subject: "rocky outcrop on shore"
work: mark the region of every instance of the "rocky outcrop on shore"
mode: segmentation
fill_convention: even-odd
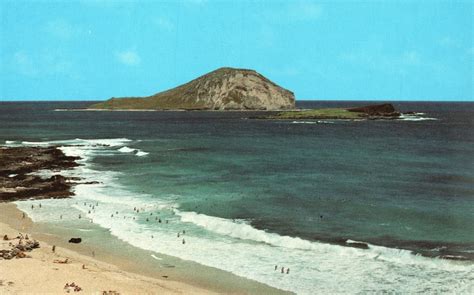
[[[165,110],[174,110],[178,109],[187,110],[270,110],[295,109],[295,100],[293,92],[279,86],[254,70],[229,68],[221,68],[216,70],[175,88],[147,97],[139,97],[113,98],[107,101],[89,106],[89,109],[103,109],[107,110],[122,109],[142,109]]]
[[[67,156],[59,149],[55,147],[0,147],[0,201],[10,201],[33,198],[37,199],[46,198],[65,198],[74,194],[70,191],[72,184],[67,178],[60,175],[54,175],[47,178],[43,178],[33,173],[42,170],[59,171],[63,169],[70,169],[79,165],[75,162],[80,158]]]
[[[24,252],[29,252],[40,247],[39,241],[34,240],[30,240],[26,234],[25,238],[22,234],[13,239],[9,239],[8,235],[4,235],[3,240],[5,241],[9,241],[9,248],[0,249],[0,260],[3,259],[8,260],[14,258],[25,258],[29,256]],[[19,240],[15,245],[13,242],[13,240]]]

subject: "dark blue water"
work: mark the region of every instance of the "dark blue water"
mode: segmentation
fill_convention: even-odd
[[[53,111],[57,109],[85,108],[91,102],[0,102],[0,145],[60,145],[65,152],[83,157],[82,166],[69,173],[100,184],[76,185],[74,200],[42,200],[43,210],[30,210],[31,203],[17,204],[36,221],[83,227],[75,218],[79,212],[96,224],[109,229],[114,235],[139,247],[216,267],[283,289],[311,295],[316,288],[321,292],[455,292],[468,293],[473,290],[474,230],[474,103],[393,102],[401,112],[413,111],[423,114],[390,121],[308,121],[304,122],[252,120],[253,112],[119,112]],[[371,104],[369,102],[318,102],[297,102],[301,108],[346,107]],[[292,268],[292,276],[275,276],[274,263]],[[171,222],[165,224],[148,221],[151,212]],[[93,212],[77,203],[98,203],[102,209]],[[186,247],[175,235],[186,228]],[[132,210],[133,206],[145,208],[140,215]],[[58,220],[57,213],[64,214],[65,219]],[[110,212],[119,212],[119,216],[111,217]],[[458,260],[438,259],[434,257],[453,258]]]
[[[82,138],[127,138],[140,141],[133,146],[150,153],[146,159],[98,159],[102,169],[119,170],[128,174],[121,180],[133,190],[154,194],[183,196],[179,202],[183,210],[230,219],[247,219],[255,228],[309,240],[343,244],[348,239],[386,246],[414,250],[429,256],[456,255],[472,258],[474,247],[474,159],[474,103],[430,103],[394,102],[395,106],[402,111],[415,111],[437,120],[407,121],[325,122],[328,124],[296,124],[290,121],[268,121],[247,119],[252,113],[242,112],[56,112],[56,108],[79,108],[87,106],[90,102],[73,102],[11,103],[0,103],[0,140],[37,141]],[[298,102],[298,106],[306,108],[363,105],[371,102],[347,102]]]

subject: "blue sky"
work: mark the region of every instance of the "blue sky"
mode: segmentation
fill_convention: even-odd
[[[1,69],[0,88],[0,100],[103,100],[111,97],[150,95],[178,85],[219,67],[228,66],[254,69],[280,85],[295,92],[297,99],[352,100],[474,100],[473,66],[474,62],[473,25],[474,5],[472,1],[255,1],[223,1],[201,0],[173,1],[4,1],[0,2],[1,23],[0,46]]]

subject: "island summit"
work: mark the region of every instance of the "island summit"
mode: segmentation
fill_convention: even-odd
[[[117,110],[143,110],[147,109],[156,110],[286,110],[295,108],[295,98],[293,92],[279,86],[262,75],[253,70],[245,69],[238,69],[226,67],[215,70],[178,87],[168,90],[146,97],[136,97],[112,98],[104,102],[98,103],[90,106],[89,109]]]

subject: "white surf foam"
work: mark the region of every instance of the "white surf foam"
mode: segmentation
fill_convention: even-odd
[[[318,122],[314,121],[293,121],[290,123],[295,124],[318,124]]]
[[[163,259],[156,256],[153,254],[151,254],[151,257],[157,260],[161,260]]]
[[[123,147],[117,150],[120,152],[125,153],[131,153],[137,151],[136,149],[130,148],[126,146]]]
[[[416,113],[415,115],[403,114],[400,115],[398,119],[398,120],[405,121],[433,121],[438,120],[437,118],[427,117],[422,117],[422,115],[426,115],[423,113]]]
[[[320,120],[316,120],[318,121],[293,121],[290,123],[295,124],[334,124],[334,122],[332,121]]]
[[[143,157],[141,156],[145,156],[149,154],[150,153],[139,150],[138,152],[137,150],[136,156]]]
[[[302,239],[270,233],[257,229],[246,223],[237,223],[230,220],[196,213],[197,212],[183,212],[176,210],[176,214],[181,217],[181,222],[189,222],[197,225],[219,234],[239,239],[255,241],[286,248],[308,250],[314,250],[314,243]]]
[[[22,144],[26,145],[30,145],[39,146],[49,145],[49,143],[47,142],[36,142],[26,141],[22,141]]]

